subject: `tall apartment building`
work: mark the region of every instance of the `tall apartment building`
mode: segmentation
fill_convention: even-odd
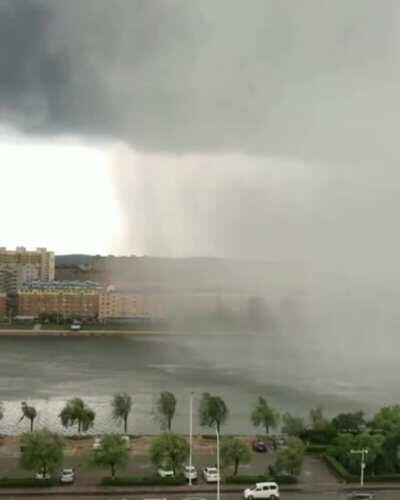
[[[37,280],[48,281],[53,281],[55,273],[55,258],[54,253],[49,251],[45,248],[38,248],[34,251],[29,251],[22,247],[17,247],[16,250],[8,250],[4,247],[0,247],[0,272],[2,272],[6,290],[10,294],[16,294],[17,290],[26,282]]]
[[[62,318],[76,319],[81,318],[97,318],[99,314],[99,296],[102,290],[101,286],[94,282],[64,281],[55,281],[51,282],[41,281],[34,281],[30,283],[25,283],[23,287],[18,290],[17,297],[17,316],[21,318],[36,318],[40,316],[56,316],[61,319]]]
[[[117,319],[121,320],[136,319],[162,319],[165,315],[163,303],[159,295],[142,291],[116,290],[109,289],[102,292],[99,298],[99,319],[103,320],[108,319]]]

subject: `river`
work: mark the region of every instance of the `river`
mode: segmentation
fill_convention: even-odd
[[[250,410],[258,395],[263,395],[280,410],[306,416],[311,407],[320,403],[329,415],[339,411],[363,409],[370,414],[383,404],[395,403],[400,397],[398,390],[398,350],[380,340],[359,343],[344,336],[328,343],[316,335],[297,338],[293,335],[270,336],[266,335],[214,333],[210,334],[172,334],[140,336],[124,338],[89,337],[75,338],[0,338],[0,398],[4,407],[4,418],[0,423],[0,432],[8,434],[21,432],[29,427],[27,422],[19,422],[21,401],[25,400],[34,404],[38,410],[37,426],[46,426],[55,430],[61,430],[58,415],[67,398],[81,396],[96,410],[96,421],[93,433],[117,430],[111,416],[110,400],[117,391],[125,391],[133,395],[134,404],[129,423],[129,432],[138,434],[158,432],[159,426],[153,414],[155,401],[160,391],[169,390],[176,394],[178,402],[174,428],[185,433],[188,429],[189,394],[193,390],[196,403],[204,391],[223,396],[230,409],[230,417],[224,431],[247,434],[254,432],[249,420]],[[195,418],[194,432],[203,432]]]

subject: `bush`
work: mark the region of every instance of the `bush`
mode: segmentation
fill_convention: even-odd
[[[298,481],[297,477],[290,474],[285,474],[279,473],[275,466],[271,464],[268,468],[270,475],[273,479],[275,481],[280,484],[296,484]]]
[[[19,488],[42,487],[49,487],[54,486],[57,484],[55,479],[47,479],[49,480],[32,478],[31,477],[27,478],[10,478],[4,477],[0,479],[0,488]]]
[[[357,480],[357,478],[348,472],[346,468],[335,458],[329,455],[325,454],[323,456],[328,466],[333,472],[335,475],[341,479],[346,480],[344,481],[349,482]]]
[[[308,429],[300,436],[303,441],[308,442],[312,444],[324,445],[331,444],[337,436],[336,430],[332,426],[328,426],[324,429],[320,430]]]
[[[284,485],[296,484],[298,483],[298,479],[294,476],[290,475],[285,475],[279,474],[277,475],[272,479],[280,485]]]
[[[216,435],[214,434],[204,434],[200,437],[202,437],[202,439],[208,440],[212,440],[216,441]]]
[[[158,476],[135,476],[129,477],[117,477],[114,479],[107,477],[102,479],[101,484],[103,486],[178,486],[187,484],[187,480],[183,476],[179,476],[174,478],[162,478]]]
[[[392,473],[394,474],[379,474],[374,476],[366,475],[365,480],[367,482],[400,482],[400,474]]]

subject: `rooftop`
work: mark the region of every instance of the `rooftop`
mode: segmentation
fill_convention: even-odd
[[[102,289],[103,287],[96,282],[90,281],[47,281],[35,280],[30,282],[25,282],[22,286],[23,289],[35,290],[64,289]]]

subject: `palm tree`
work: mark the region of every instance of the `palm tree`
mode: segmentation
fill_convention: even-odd
[[[218,433],[220,433],[220,428],[226,421],[228,419],[229,413],[228,407],[222,398],[218,396],[214,396],[208,393],[203,393],[202,398],[200,402],[199,409],[199,418],[201,426],[217,427]]]
[[[95,418],[95,412],[91,408],[86,405],[82,399],[78,398],[74,398],[68,402],[59,415],[62,425],[67,428],[75,425],[76,423],[78,426],[78,434],[82,431],[86,432],[89,428],[93,427]]]
[[[157,416],[161,424],[162,430],[166,430],[171,431],[172,421],[174,417],[177,403],[175,396],[173,393],[166,391],[161,393],[159,398],[157,402]]]
[[[25,401],[21,403],[22,415],[19,421],[20,422],[25,418],[27,418],[30,422],[30,432],[33,432],[34,422],[37,416],[37,412],[34,406],[29,406]]]
[[[265,429],[267,435],[271,427],[273,428],[277,426],[280,417],[278,412],[268,405],[266,399],[260,396],[251,414],[251,421],[255,427],[263,426]]]
[[[124,425],[124,433],[127,434],[127,428],[128,418],[131,411],[132,405],[132,397],[125,393],[121,393],[115,395],[112,402],[113,412],[113,419],[119,422],[123,421]]]

